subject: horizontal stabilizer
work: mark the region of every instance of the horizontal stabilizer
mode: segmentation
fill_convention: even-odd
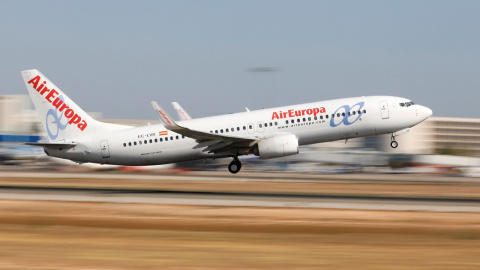
[[[75,147],[78,144],[76,143],[58,143],[40,142],[26,142],[28,143],[23,143],[23,145],[37,146],[45,148],[56,149],[67,149]]]

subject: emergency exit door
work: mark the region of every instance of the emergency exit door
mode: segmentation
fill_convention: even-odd
[[[389,114],[388,103],[385,101],[380,101],[380,107],[381,115],[382,119],[387,119],[389,118]]]

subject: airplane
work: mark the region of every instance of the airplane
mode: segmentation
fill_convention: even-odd
[[[227,169],[234,174],[241,170],[242,165],[238,157],[252,154],[264,159],[282,157],[299,153],[299,146],[318,143],[391,133],[391,147],[396,148],[398,144],[395,137],[406,132],[432,115],[432,110],[401,97],[381,96],[356,97],[322,101],[267,109],[255,110],[209,117],[190,119],[176,122],[155,102],[151,102],[163,124],[135,127],[101,122],[92,118],[38,70],[33,69],[20,72],[48,137],[48,141],[29,142],[24,144],[42,147],[47,155],[70,160],[80,163],[94,163],[133,166],[164,164],[213,158],[233,158]]]

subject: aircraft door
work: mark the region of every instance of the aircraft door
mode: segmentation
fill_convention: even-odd
[[[101,140],[101,147],[102,157],[105,158],[109,158],[110,156],[108,141],[109,140]]]
[[[265,128],[265,123],[260,121],[256,124],[258,124],[258,132],[260,132],[260,133],[264,132]]]
[[[380,101],[380,107],[381,115],[382,119],[389,119],[389,114],[388,103],[385,101]]]

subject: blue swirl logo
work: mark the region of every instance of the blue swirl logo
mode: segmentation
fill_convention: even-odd
[[[57,108],[51,108],[53,109],[49,109],[46,115],[45,123],[46,129],[48,135],[51,140],[55,140],[58,137],[60,130],[65,130],[68,126],[68,120],[64,123],[62,123],[63,113],[59,112]],[[64,100],[63,96],[58,96],[60,97],[58,98],[64,102]]]
[[[362,109],[365,103],[365,102],[362,101],[357,103],[350,107],[349,105],[344,105],[338,108],[334,113],[334,117],[331,118],[330,122],[330,126],[332,127],[336,127],[343,123],[343,124],[347,126],[352,124],[356,122],[363,114]]]

